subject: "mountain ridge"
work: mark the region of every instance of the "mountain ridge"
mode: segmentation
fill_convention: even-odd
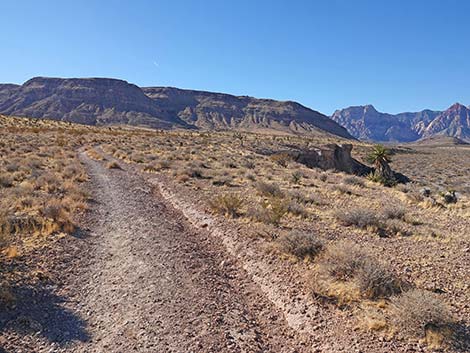
[[[330,118],[335,121],[347,129],[350,134],[361,140],[365,140],[381,142],[411,142],[437,135],[441,135],[459,138],[463,140],[470,141],[470,108],[459,103],[456,103],[444,111],[435,111],[427,109],[417,112],[406,112],[395,114],[384,113],[376,110],[374,106],[370,105],[358,106],[353,106],[335,111]]]
[[[23,85],[7,84],[0,84],[0,114],[52,119],[96,125],[127,124],[163,129],[179,128],[196,129],[247,129],[251,130],[268,129],[300,134],[331,134],[350,139],[354,139],[346,130],[323,114],[292,101],[280,101],[204,91],[187,90],[171,87],[147,87],[142,88],[123,80],[108,78],[64,78],[36,77],[26,81]]]
[[[159,106],[164,107],[189,124],[194,124],[197,128],[215,129],[238,128],[269,128],[276,124],[280,124],[294,132],[314,132],[316,128],[343,137],[350,138],[345,130],[326,116],[314,110],[293,101],[280,101],[264,98],[256,98],[249,96],[237,96],[224,93],[216,93],[204,91],[186,90],[173,87],[143,87],[143,91],[151,98],[158,102]]]

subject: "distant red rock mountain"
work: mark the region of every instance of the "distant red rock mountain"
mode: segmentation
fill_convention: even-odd
[[[444,111],[439,111],[425,110],[418,112],[411,112],[396,114],[391,114],[379,112],[371,105],[350,107],[337,111],[332,115],[331,119],[347,129],[350,134],[359,139],[364,140],[388,142],[411,142],[435,136],[448,136],[457,138],[461,140],[470,141],[470,108],[458,103],[456,103],[448,109]]]

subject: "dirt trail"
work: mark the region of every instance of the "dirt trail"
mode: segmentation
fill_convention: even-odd
[[[91,244],[87,255],[91,262],[81,270],[74,285],[79,288],[74,299],[82,317],[86,318],[89,339],[85,342],[76,342],[63,348],[67,351],[84,352],[295,352],[310,351],[308,342],[304,342],[286,323],[282,314],[278,312],[247,275],[232,263],[220,245],[203,232],[194,230],[182,215],[161,201],[161,197],[137,174],[123,170],[106,169],[101,162],[95,161],[82,154],[81,158],[90,173],[92,193],[95,201],[86,221],[90,234],[88,240]]]

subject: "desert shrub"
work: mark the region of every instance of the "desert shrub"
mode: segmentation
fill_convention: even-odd
[[[340,184],[336,186],[336,190],[343,194],[349,195],[353,195],[353,191],[346,185],[342,184]]]
[[[201,169],[192,167],[188,167],[185,171],[185,173],[188,177],[193,178],[203,178],[203,174]]]
[[[266,201],[261,202],[257,207],[251,210],[252,217],[258,221],[267,224],[271,224],[277,226],[279,226],[282,219],[288,211],[288,203],[284,200],[277,198],[273,198]]]
[[[407,194],[408,192],[412,191],[411,187],[407,184],[397,184],[395,187],[395,188],[403,193]]]
[[[308,216],[308,212],[303,204],[296,200],[290,200],[288,203],[288,212],[296,216],[306,217]]]
[[[320,264],[323,270],[325,270],[328,275],[338,280],[345,281],[350,280],[358,270],[358,269],[362,267],[366,260],[367,254],[358,245],[348,242],[339,242],[327,248],[325,255],[321,260]]]
[[[50,172],[51,173],[46,173],[38,177],[35,184],[37,188],[39,188],[49,193],[53,193],[54,192],[59,191],[62,185],[62,181],[60,179],[57,174]]]
[[[397,181],[395,179],[387,178],[380,174],[381,173],[373,172],[372,172],[367,175],[367,179],[370,181],[381,184],[388,187],[392,187],[397,185]]]
[[[243,165],[245,168],[250,169],[250,170],[255,168],[256,166],[256,164],[252,161],[248,160],[244,162]]]
[[[10,175],[6,174],[0,174],[0,187],[7,188],[9,188],[13,186],[13,179]]]
[[[322,182],[326,182],[328,179],[328,174],[326,172],[322,172],[319,177],[319,178]]]
[[[312,194],[306,194],[298,190],[293,190],[288,193],[288,197],[291,199],[303,204],[310,204],[321,205],[325,204],[325,202],[321,197],[320,195]]]
[[[279,186],[280,185],[278,185],[274,183],[270,183],[259,181],[256,185],[256,187],[258,191],[262,196],[271,197],[282,197],[283,193]]]
[[[224,166],[230,169],[235,169],[237,168],[237,164],[233,161],[228,161],[224,163]]]
[[[96,160],[100,160],[98,161],[104,160],[104,157],[97,151],[94,148],[89,150],[88,149],[87,153],[90,158]]]
[[[340,211],[336,212],[336,217],[343,225],[348,226],[354,225],[360,228],[366,228],[370,227],[379,228],[381,224],[380,220],[374,211],[367,209],[358,208],[353,210],[344,212],[345,211]]]
[[[47,200],[41,210],[41,215],[45,218],[53,222],[47,223],[48,229],[45,229],[46,233],[52,233],[61,230],[69,233],[73,231],[75,227],[70,215],[70,208],[64,201],[56,199]]]
[[[280,251],[284,253],[289,254],[302,259],[308,257],[313,258],[323,249],[324,243],[322,240],[315,235],[311,233],[306,233],[295,231],[293,231],[288,233],[282,234],[276,241]]]
[[[6,171],[11,173],[14,172],[18,171],[20,168],[20,164],[18,162],[14,161],[13,161],[9,163],[8,163],[5,168]]]
[[[140,153],[135,153],[137,152],[130,154],[130,160],[136,163],[144,163],[146,159],[144,155]]]
[[[423,202],[425,198],[418,190],[410,190],[406,195],[409,200],[413,202],[418,203]]]
[[[406,210],[403,206],[399,205],[389,205],[384,208],[382,213],[386,219],[404,219],[406,214]]]
[[[281,152],[282,153],[277,153],[270,156],[270,159],[277,164],[283,167],[287,167],[290,161],[292,161],[292,157],[287,153]]]
[[[209,202],[210,207],[216,212],[224,215],[228,217],[238,217],[241,213],[241,208],[243,204],[243,200],[239,196],[235,194],[227,194],[223,195],[219,195],[215,197],[211,200]]]
[[[230,186],[232,181],[232,176],[228,175],[219,175],[221,176],[216,176],[212,182],[213,185],[217,186],[221,186],[225,185],[226,186]]]
[[[31,156],[27,158],[26,158],[24,162],[26,165],[27,166],[32,169],[37,169],[41,168],[43,163],[42,162],[38,157]]]
[[[376,260],[368,257],[361,265],[357,273],[356,277],[358,285],[363,297],[371,299],[386,298],[401,292],[402,284],[385,266]]]
[[[292,190],[288,192],[288,197],[292,200],[294,200],[301,203],[307,203],[305,194],[302,192],[298,190]]]
[[[327,248],[318,265],[318,277],[320,291],[330,296],[336,296],[340,299],[348,298],[348,300],[353,300],[359,297],[370,299],[375,299],[389,297],[400,292],[403,284],[398,280],[386,266],[357,245],[349,242],[339,242]],[[337,288],[342,288],[341,292]]]
[[[39,218],[33,215],[27,214],[13,214],[3,213],[0,217],[0,235],[3,240],[10,240],[12,235],[22,235],[31,234],[39,231],[42,229],[43,223]]]
[[[387,229],[389,233],[401,236],[411,236],[412,232],[406,228],[405,224],[401,220],[397,219],[388,219],[385,224],[385,226]]]
[[[413,289],[392,298],[392,322],[396,329],[405,336],[424,339],[429,343],[438,345],[446,339],[450,338],[452,325],[454,321],[446,305],[438,298],[436,294],[418,289]]]
[[[171,167],[171,162],[168,160],[160,160],[157,164],[159,169],[163,170],[166,169],[170,169]]]
[[[303,173],[300,172],[300,171],[297,171],[293,172],[291,176],[292,178],[292,182],[295,184],[299,184],[301,180],[303,177]]]
[[[251,181],[255,181],[256,180],[256,176],[252,173],[248,173],[247,175],[246,173],[246,178]]]
[[[356,176],[348,176],[343,179],[343,183],[347,185],[352,185],[361,187],[365,187],[365,185],[364,181],[360,178]]]
[[[80,165],[76,164],[72,164],[67,166],[63,169],[63,170],[62,174],[65,179],[73,180],[82,181],[84,177],[84,172]]]

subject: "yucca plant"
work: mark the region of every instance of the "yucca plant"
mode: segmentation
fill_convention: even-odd
[[[391,153],[389,149],[382,145],[375,145],[371,153],[367,157],[367,162],[373,164],[375,168],[374,174],[374,178],[380,182],[385,185],[393,185],[395,180],[393,172],[389,165],[391,161]]]

